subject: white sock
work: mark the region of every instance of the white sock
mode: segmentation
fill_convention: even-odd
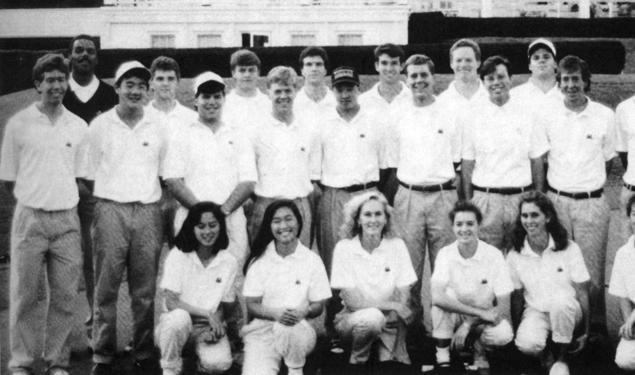
[[[449,363],[450,361],[450,351],[449,347],[443,347],[445,348],[437,347],[436,348],[436,358],[437,364],[445,363]]]
[[[288,368],[288,375],[303,375],[303,367],[299,367],[301,368]]]

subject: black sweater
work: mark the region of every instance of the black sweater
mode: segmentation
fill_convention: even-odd
[[[94,95],[85,103],[78,99],[74,91],[68,89],[63,100],[63,105],[70,111],[80,117],[89,124],[98,114],[105,112],[115,106],[118,102],[118,97],[114,89],[109,85],[100,80],[98,88]]]

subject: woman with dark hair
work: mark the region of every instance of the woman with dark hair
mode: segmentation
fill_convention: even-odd
[[[163,276],[160,285],[164,301],[164,310],[155,331],[155,340],[161,351],[161,365],[164,375],[179,374],[182,368],[181,350],[188,343],[194,343],[199,360],[199,370],[208,373],[217,373],[226,371],[232,366],[232,357],[229,343],[225,330],[224,314],[236,299],[233,284],[238,271],[238,262],[226,249],[229,245],[224,216],[219,206],[211,202],[201,202],[191,207],[178,235],[175,239],[176,248],[171,250],[165,261]]]
[[[414,316],[408,306],[410,287],[417,280],[405,242],[395,235],[392,218],[392,210],[383,194],[376,192],[368,192],[352,198],[344,207],[344,222],[341,229],[341,240],[335,245],[331,277],[331,287],[339,292],[343,308],[334,318],[335,329],[344,342],[349,343],[351,347],[349,362],[352,366],[352,371],[359,371],[368,362],[373,344],[377,343],[379,362],[396,361],[406,364],[411,364],[405,345],[406,325],[412,322]]]
[[[316,341],[316,332],[306,319],[317,317],[321,314],[325,300],[332,297],[325,268],[319,256],[304,246],[298,238],[302,228],[302,217],[295,203],[290,200],[276,200],[265,209],[262,224],[252,246],[252,251],[245,266],[246,275],[243,291],[250,321],[241,331],[245,346],[243,370],[244,375],[277,374],[283,359],[291,375],[302,375],[306,357],[314,348]]]
[[[567,231],[560,222],[553,204],[547,196],[540,192],[532,191],[522,195],[519,207],[519,215],[513,238],[514,249],[506,256],[515,290],[512,295],[512,316],[514,323],[518,326],[515,343],[519,350],[527,355],[540,356],[546,368],[550,369],[550,374],[568,374],[568,355],[577,353],[585,347],[590,325],[588,288],[590,277],[584,262],[581,251],[577,244],[567,239]],[[574,338],[574,331],[579,324],[583,324],[584,333],[580,337]],[[550,332],[554,346],[548,346],[547,341]]]

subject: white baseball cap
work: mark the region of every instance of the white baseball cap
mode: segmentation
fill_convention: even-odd
[[[130,72],[135,71],[139,74],[141,78],[146,79],[144,80],[149,81],[151,77],[151,72],[142,64],[138,61],[134,60],[132,61],[127,61],[121,64],[118,68],[115,74],[115,83],[118,84],[124,75]]]
[[[539,38],[535,40],[528,46],[527,53],[529,58],[531,56],[535,50],[542,47],[542,48],[546,48],[549,52],[551,52],[554,58],[556,57],[556,49],[554,45],[550,40],[543,38]]]
[[[195,96],[199,94],[199,90],[201,86],[207,83],[213,82],[219,85],[224,90],[226,86],[222,78],[217,74],[213,72],[209,71],[205,71],[197,76],[194,80],[194,87],[193,85]]]

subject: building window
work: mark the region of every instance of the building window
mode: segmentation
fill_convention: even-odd
[[[198,48],[208,48],[221,47],[222,45],[222,38],[220,34],[199,34],[197,37],[197,42]]]
[[[160,35],[151,35],[151,48],[175,48],[175,36],[171,34],[164,34]]]
[[[302,46],[315,45],[316,39],[315,35],[313,34],[292,34],[291,37],[291,43],[290,41],[291,46]]]
[[[356,33],[347,33],[343,34],[339,34],[338,37],[338,45],[345,46],[349,46],[362,45],[363,41],[362,34]]]

